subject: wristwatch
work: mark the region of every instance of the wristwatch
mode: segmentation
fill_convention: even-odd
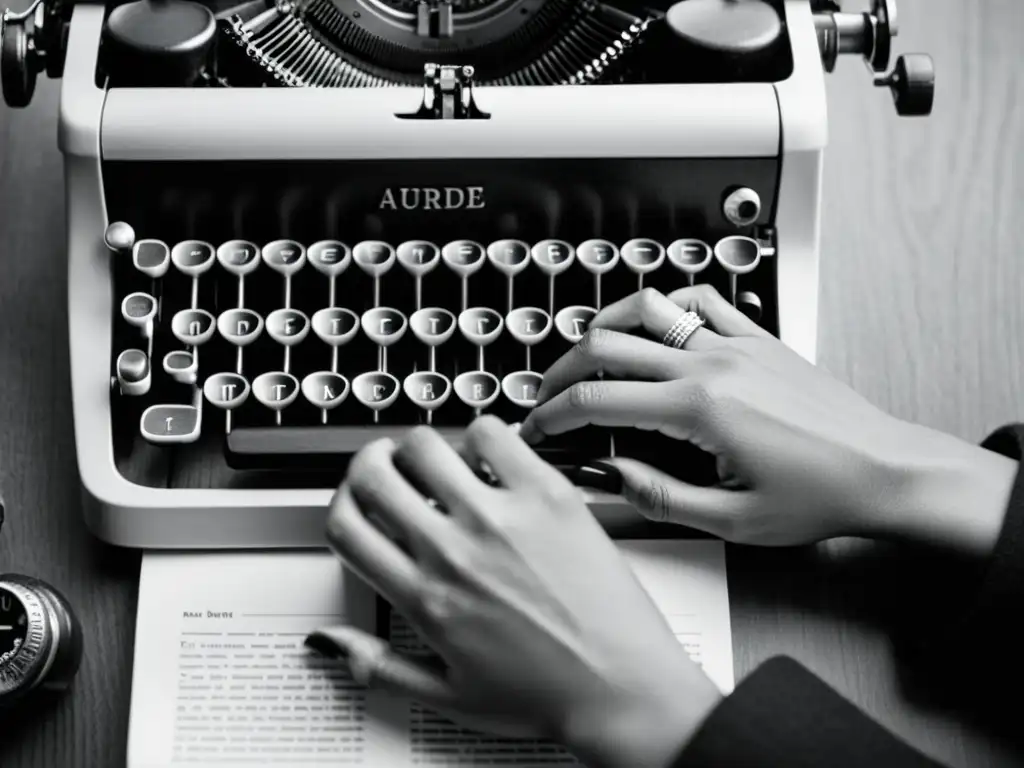
[[[64,596],[51,586],[35,578],[13,574],[1,574],[0,579],[0,708],[4,708],[35,690],[61,692],[68,688],[79,667],[82,654],[82,635],[80,623]]]

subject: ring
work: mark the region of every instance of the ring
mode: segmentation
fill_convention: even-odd
[[[681,349],[683,345],[693,332],[704,325],[704,319],[694,312],[690,311],[686,311],[676,320],[665,335],[663,340],[663,344],[677,349]]]

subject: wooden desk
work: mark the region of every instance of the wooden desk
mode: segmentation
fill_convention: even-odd
[[[831,143],[825,181],[820,364],[893,413],[976,440],[1001,423],[1024,419],[1024,267],[1016,222],[1024,204],[1024,57],[1018,45],[1024,19],[1021,0],[899,0],[901,30],[897,51],[925,50],[936,58],[938,85],[935,114],[925,121],[897,119],[886,94],[870,87],[864,69],[857,61],[844,61],[830,79]],[[8,768],[124,765],[139,555],[112,550],[90,539],[81,520],[69,397],[62,172],[56,142],[57,83],[42,81],[31,109],[0,113],[0,479],[11,513],[0,543],[0,569],[36,574],[65,590],[87,626],[86,656],[73,695],[52,706],[28,708],[0,727],[0,764]],[[730,551],[730,567],[737,676],[775,653],[791,653],[900,735],[953,767],[1017,766],[1024,760],[979,731],[909,701],[897,683],[892,656],[876,611],[891,601],[891,579],[907,575],[900,567],[844,563],[835,544],[796,552]]]

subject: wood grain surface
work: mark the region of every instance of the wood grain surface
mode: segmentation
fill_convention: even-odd
[[[867,71],[858,61],[843,61],[829,79],[830,143],[825,172],[819,363],[883,408],[977,442],[999,424],[1024,419],[1024,263],[1018,212],[1024,209],[1024,4],[1017,0],[899,0],[901,30],[896,52],[927,51],[935,58],[938,76],[935,113],[923,121],[897,118],[887,93],[870,87]],[[0,542],[0,569],[43,577],[67,593],[86,627],[86,657],[72,694],[56,701],[34,701],[0,720],[0,765],[7,768],[124,766],[139,557],[136,553],[115,550],[93,541],[82,524],[69,399],[62,171],[56,144],[57,83],[42,80],[31,108],[0,111],[0,483],[10,511]],[[893,615],[905,612],[900,595],[930,578],[925,561],[898,558],[883,547],[839,542],[801,550],[729,550],[730,580],[737,677],[777,652],[793,655],[902,737],[951,766],[975,768],[1024,764],[1024,756],[953,709],[939,709],[905,687],[889,641]],[[928,592],[941,611],[946,588],[935,581]]]

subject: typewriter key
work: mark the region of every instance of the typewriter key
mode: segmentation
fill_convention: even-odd
[[[295,309],[283,308],[275,310],[268,315],[265,326],[268,335],[275,341],[285,347],[290,347],[298,344],[306,338],[310,329],[310,320],[304,313]]]
[[[286,278],[291,276],[299,271],[306,262],[306,252],[302,245],[292,240],[276,240],[264,246],[261,253],[263,262]]]
[[[187,309],[176,312],[171,322],[171,330],[175,337],[183,344],[196,347],[205,344],[212,336],[216,327],[216,323],[212,315],[204,309]]]
[[[517,406],[525,408],[532,408],[536,405],[538,393],[544,377],[539,373],[528,371],[518,371],[507,375],[502,379],[501,388],[507,399]]]
[[[181,273],[192,277],[196,277],[208,271],[213,265],[215,258],[215,251],[212,245],[203,241],[193,240],[188,240],[176,244],[172,249],[170,258],[172,263]]]
[[[761,247],[757,240],[743,236],[729,236],[719,240],[714,249],[714,254],[717,261],[730,274],[730,293],[731,301],[735,306],[737,299],[737,276],[751,273],[758,265],[761,258]]]
[[[251,387],[253,396],[263,405],[275,413],[276,424],[281,424],[281,412],[295,401],[299,391],[299,383],[290,373],[276,371],[278,372],[267,372],[260,375],[253,381]]]
[[[504,324],[503,319],[497,311],[487,307],[474,307],[461,312],[458,319],[459,328],[465,338],[472,344],[477,347],[478,361],[478,369],[485,370],[484,348],[496,340],[503,329]]]
[[[705,270],[711,263],[713,256],[713,250],[707,243],[698,239],[686,238],[677,240],[670,244],[667,250],[667,258],[676,268],[686,274],[690,285],[694,284],[696,275]]]
[[[432,243],[420,240],[403,242],[397,249],[397,259],[407,271],[415,280],[415,305],[418,310],[422,305],[422,277],[434,269],[440,261],[440,250]]]
[[[140,418],[140,431],[144,439],[155,444],[185,444],[194,442],[198,439],[201,429],[201,411],[196,406],[176,404],[157,404],[146,409]]]
[[[598,312],[594,308],[583,306],[568,306],[559,311],[554,319],[555,326],[564,339],[572,344],[578,343],[583,337],[590,323]]]
[[[487,249],[487,257],[494,267],[507,276],[507,311],[511,312],[514,307],[514,277],[527,268],[530,262],[530,248],[524,241],[509,239],[492,242]]]
[[[375,424],[379,421],[380,412],[393,404],[397,398],[400,388],[398,380],[392,375],[382,371],[362,373],[352,381],[352,391],[354,396],[364,405],[373,411]]]
[[[167,353],[163,359],[163,370],[176,381],[186,385],[194,385],[197,379],[198,367],[195,357],[190,351],[175,350]]]
[[[318,271],[328,277],[333,278],[343,273],[348,267],[352,260],[351,251],[347,245],[337,240],[326,240],[317,242],[310,246],[307,252],[307,258],[310,264]]]
[[[170,264],[170,250],[164,241],[149,239],[145,239],[137,242],[133,248],[133,263],[137,271],[154,279],[162,278],[168,271]]]
[[[594,306],[598,308],[602,306],[601,294],[602,276],[613,270],[620,260],[620,251],[613,243],[602,239],[592,239],[584,242],[577,249],[577,258],[584,267],[594,275]]]
[[[497,398],[501,390],[500,382],[492,373],[481,370],[465,372],[457,376],[453,383],[453,388],[456,394],[463,403],[475,409],[477,416],[483,409],[492,405]]]
[[[348,380],[340,374],[332,371],[321,371],[306,375],[301,384],[301,391],[308,402],[323,412],[323,419],[326,424],[326,412],[337,407],[346,400],[350,390],[350,386]]]
[[[121,307],[122,317],[130,324],[139,328],[144,339],[151,339],[153,334],[153,321],[157,313],[157,300],[149,294],[141,292],[137,292],[128,295],[123,299]]]
[[[419,371],[408,375],[403,382],[403,389],[407,397],[416,405],[426,411],[427,423],[432,423],[433,412],[444,404],[448,399],[451,393],[452,387],[450,380],[444,375],[430,371]]]
[[[549,335],[552,325],[552,319],[548,313],[541,309],[534,307],[521,307],[513,310],[506,316],[505,323],[511,336],[525,346],[526,358],[525,368],[528,370],[532,369],[531,351],[533,346],[543,341]]]
[[[225,270],[234,275],[242,277],[251,273],[259,266],[260,261],[259,257],[260,251],[254,243],[242,240],[232,240],[223,244],[217,249],[216,256],[218,262]]]
[[[118,356],[115,367],[119,388],[122,394],[133,396],[145,395],[149,392],[151,385],[151,369],[150,360],[147,354],[141,350],[135,349],[129,349],[124,351]]]
[[[357,332],[360,326],[360,319],[353,311],[343,308],[331,307],[318,310],[313,316],[311,323],[314,333],[325,343],[333,347],[342,346],[351,340]]]
[[[264,328],[264,322],[262,317],[252,310],[243,308],[225,310],[217,319],[217,329],[221,336],[231,344],[237,347],[243,347],[249,345],[259,337]]]
[[[645,274],[655,271],[663,264],[666,254],[664,247],[658,242],[647,238],[637,238],[629,241],[622,246],[621,253],[622,260],[638,277],[638,291],[643,289],[643,278]]]

